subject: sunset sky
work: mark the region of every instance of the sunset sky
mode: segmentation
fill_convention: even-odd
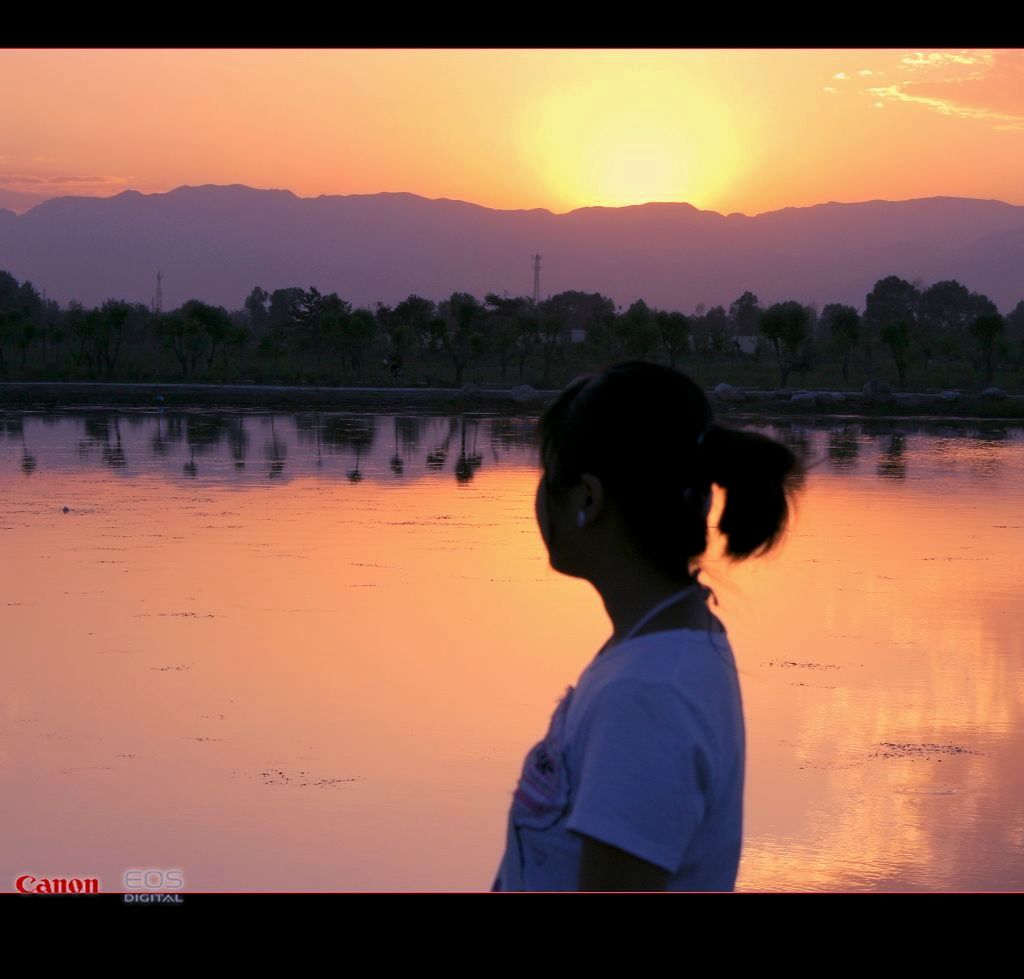
[[[128,188],[148,193],[207,183],[288,189],[300,196],[405,191],[431,198],[454,198],[500,209],[543,208],[560,213],[584,206],[684,200],[702,209],[750,214],[829,201],[894,200],[940,195],[991,198],[1024,205],[1024,49],[891,49],[468,49],[0,50],[0,206],[22,213],[42,200],[67,194],[109,196]]]

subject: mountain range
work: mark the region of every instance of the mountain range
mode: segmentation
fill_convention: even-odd
[[[453,293],[533,295],[533,252],[541,253],[540,297],[568,290],[603,293],[625,309],[638,298],[657,308],[692,312],[697,304],[726,306],[750,289],[764,306],[791,298],[819,306],[839,301],[861,309],[876,280],[892,274],[925,285],[951,278],[992,299],[1004,315],[1024,297],[1024,207],[994,200],[942,196],[898,201],[831,202],[749,215],[702,210],[683,202],[580,208],[560,215],[545,209],[500,210],[452,199],[431,199],[405,192],[299,197],[291,192],[232,185],[187,186],[152,195],[129,190],[110,197],[55,197],[19,214],[0,208],[0,267],[64,305],[73,299],[92,307],[111,297],[151,305],[160,269],[165,311],[193,298],[237,310],[257,284],[269,292],[289,285],[337,293],[355,307],[397,303],[412,294],[440,301]]]

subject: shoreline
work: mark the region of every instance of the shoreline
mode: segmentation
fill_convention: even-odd
[[[147,409],[201,410],[206,408],[438,412],[508,415],[537,415],[561,390],[535,390],[524,385],[511,388],[482,388],[472,383],[461,388],[337,387],[240,384],[199,384],[136,382],[0,382],[0,410]],[[968,395],[949,401],[934,393],[897,393],[873,401],[859,392],[817,392],[803,389],[753,390],[730,388],[741,397],[719,398],[713,390],[704,389],[717,417],[785,416],[799,418],[869,419],[928,418],[965,421],[1024,422],[1024,394],[996,398]]]

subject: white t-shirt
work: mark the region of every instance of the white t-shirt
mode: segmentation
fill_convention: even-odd
[[[546,736],[528,752],[508,815],[505,852],[491,891],[577,891],[582,841],[576,830],[669,870],[668,891],[733,891],[742,847],[745,760],[745,728],[739,682],[728,634],[676,628],[627,639],[595,656],[555,707]]]

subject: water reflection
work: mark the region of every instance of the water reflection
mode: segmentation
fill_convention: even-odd
[[[854,467],[859,454],[861,443],[861,434],[857,426],[849,425],[842,425],[827,433],[827,445],[828,459],[832,468],[837,471],[846,471]]]
[[[903,479],[907,476],[904,454],[905,446],[903,433],[894,433],[889,436],[886,448],[879,454],[878,469],[878,474],[883,477],[894,479]]]
[[[0,418],[0,438],[19,443],[23,472],[34,472],[44,457],[44,469],[69,465],[68,448],[75,445],[80,462],[100,461],[109,468],[154,469],[161,458],[189,477],[222,480],[228,473],[225,461],[231,459],[235,475],[253,464],[253,444],[261,446],[254,478],[303,475],[322,470],[343,456],[352,464],[344,472],[352,480],[381,473],[380,454],[388,452],[387,466],[395,477],[406,475],[406,465],[420,456],[419,472],[450,472],[458,482],[470,481],[485,462],[478,443],[486,439],[495,465],[532,449],[532,419],[503,417],[371,416],[337,413],[247,414],[218,411],[168,412],[162,411],[124,416],[99,411],[55,414],[10,414]],[[1019,444],[1020,428],[996,422],[950,426],[948,420],[907,422],[878,419],[810,427],[807,422],[745,420],[730,423],[773,435],[813,465],[823,463],[835,473],[867,472],[860,462],[865,449],[875,455],[875,470],[880,476],[901,479],[907,477],[905,451],[907,438],[927,440],[935,456],[948,457],[965,470],[988,475],[1004,462],[1001,454],[989,450],[998,443]],[[297,457],[289,467],[289,452]]]
[[[2,873],[97,874],[113,890],[129,866],[182,867],[191,890],[487,889],[503,842],[505,812],[524,752],[540,734],[556,698],[608,636],[608,621],[591,587],[551,572],[532,516],[537,474],[532,417],[194,412],[0,414],[0,543],[3,547],[4,690],[0,702],[0,766],[13,806],[4,808]],[[715,531],[706,569],[740,664],[749,733],[745,836],[738,889],[1020,889],[1024,883],[1024,777],[1021,770],[1024,661],[1017,593],[1024,562],[1024,430],[1006,424],[846,419],[831,424],[747,419],[740,424],[782,439],[811,466],[803,498],[781,552],[734,568],[723,563]],[[723,503],[716,487],[712,528]]]

